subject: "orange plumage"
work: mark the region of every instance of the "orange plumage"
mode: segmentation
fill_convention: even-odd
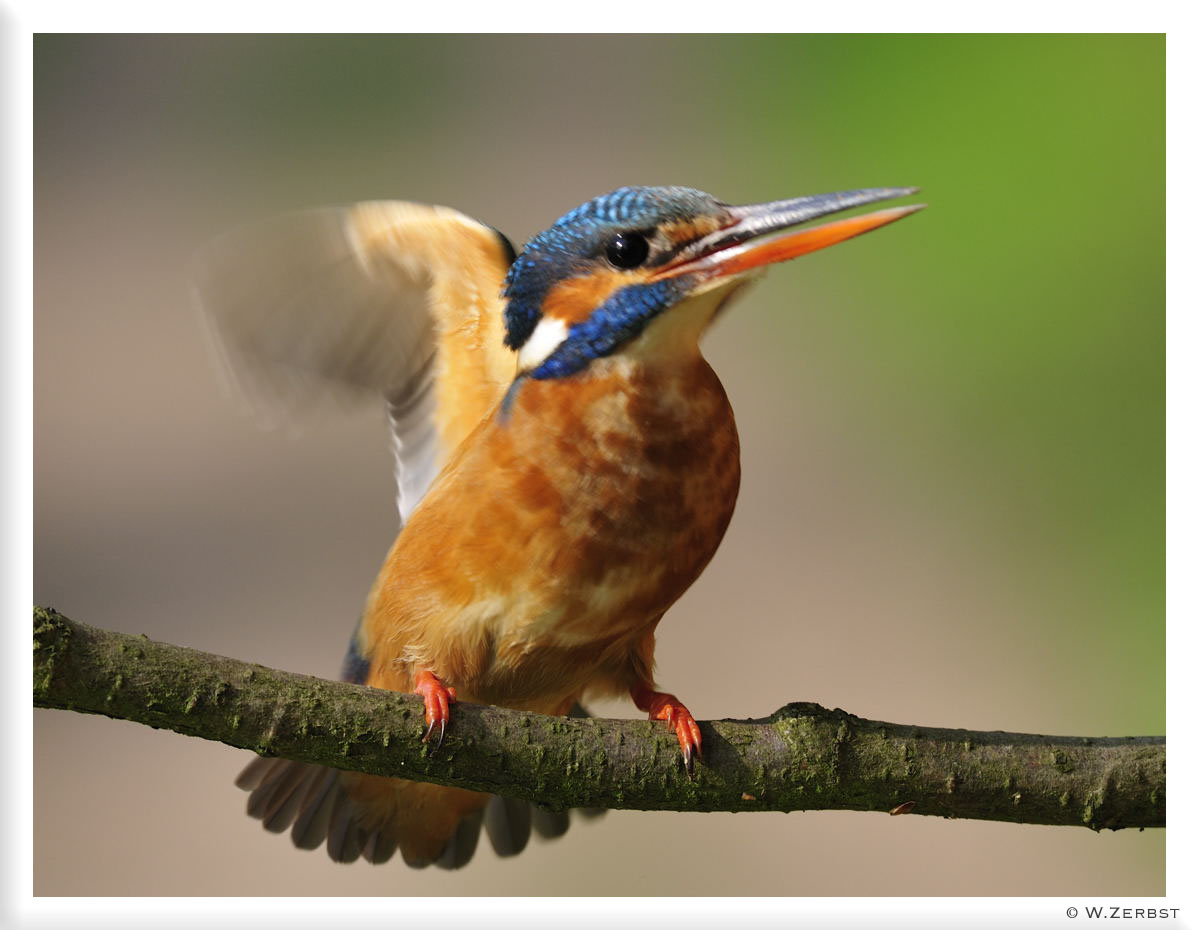
[[[731,409],[712,370],[698,357],[671,376],[617,372],[594,374],[595,383],[564,402],[549,385],[534,382],[522,388],[506,424],[491,416],[453,458],[395,543],[369,599],[363,621],[364,653],[372,663],[367,685],[411,692],[415,670],[428,669],[457,689],[457,699],[562,715],[585,694],[620,695],[652,682],[654,630],[664,611],[684,592],[712,557],[731,517],[739,479],[738,442]],[[367,776],[349,776],[350,794],[372,812],[387,810],[411,857],[434,858],[450,839],[461,816],[484,805],[485,795]],[[409,827],[401,812],[418,808],[416,797],[445,814]],[[546,430],[555,435],[553,456],[544,455]]]
[[[446,209],[374,203],[296,223],[283,254],[291,289],[259,289],[242,242],[217,250],[200,292],[236,373],[248,364],[259,393],[294,404],[294,393],[319,393],[302,375],[307,371],[383,392],[396,430],[403,526],[371,590],[345,669],[350,681],[424,695],[429,734],[446,726],[454,699],[550,714],[565,714],[586,695],[630,695],[639,708],[674,725],[687,766],[700,749],[701,735],[685,706],[653,685],[653,656],[657,623],[711,560],[731,519],[740,479],[738,436],[725,392],[697,346],[713,317],[755,269],[889,222],[862,216],[762,242],[756,237],[825,213],[909,192],[881,189],[735,208],[684,188],[628,188],[587,203],[532,240],[508,270],[506,242],[485,227]],[[238,780],[252,791],[249,810],[273,830],[293,825],[294,842],[308,848],[325,839],[334,859],[384,861],[398,848],[406,862],[457,867],[471,857],[484,815],[498,853],[519,852],[533,821],[549,836],[565,830],[565,819],[469,791],[259,759]],[[341,317],[320,303],[332,277],[347,301]]]
[[[404,670],[429,669],[458,689],[459,699],[550,713],[579,699],[585,690],[617,695],[648,679],[647,650],[642,644],[661,615],[686,589],[712,557],[731,516],[739,479],[737,438],[731,408],[713,372],[698,355],[676,372],[614,371],[590,373],[568,396],[543,381],[523,385],[508,416],[493,415],[460,447],[396,541],[368,601],[363,624],[364,653],[372,662],[369,684],[391,688],[407,683]]]

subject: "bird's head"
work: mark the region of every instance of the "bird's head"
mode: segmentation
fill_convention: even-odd
[[[811,196],[746,206],[729,206],[700,191],[681,187],[625,187],[594,199],[569,212],[530,240],[510,268],[505,286],[506,344],[519,352],[520,373],[536,379],[562,378],[585,369],[592,361],[624,350],[650,327],[665,335],[663,343],[696,340],[720,306],[739,285],[766,266],[825,247],[879,227],[916,211],[920,206],[897,207],[798,230],[784,231],[812,219],[858,206],[912,194],[916,188],[880,188]]]

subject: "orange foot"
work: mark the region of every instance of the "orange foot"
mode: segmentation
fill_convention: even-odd
[[[439,678],[430,671],[424,670],[417,674],[414,683],[414,692],[423,696],[425,704],[425,718],[426,728],[421,742],[428,742],[435,728],[439,728],[437,748],[441,747],[449,717],[449,705],[457,701],[455,688],[445,686]]]
[[[682,751],[684,766],[689,775],[693,772],[693,762],[696,757],[702,758],[702,744],[700,731],[692,714],[674,695],[655,691],[647,683],[633,687],[630,692],[632,698],[639,709],[648,713],[650,719],[663,720],[673,726]]]

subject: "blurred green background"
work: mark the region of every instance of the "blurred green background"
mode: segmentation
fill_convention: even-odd
[[[299,438],[259,432],[223,398],[188,298],[187,261],[207,237],[258,216],[311,205],[390,197],[450,204],[522,241],[577,203],[622,184],[685,184],[740,203],[858,187],[918,184],[931,208],[895,227],[778,269],[717,326],[705,348],[733,399],[743,440],[744,488],[727,541],[707,572],[659,628],[658,679],[702,717],[760,716],[791,700],[812,700],[871,717],[931,725],[1093,735],[1164,733],[1164,165],[1165,39],[1159,36],[450,36],[42,36],[35,39],[35,598],[80,620],[303,672],[335,675],[346,637],[396,526],[382,412],[368,409],[316,422]],[[462,874],[336,866],[256,827],[231,782],[244,753],[109,720],[35,712],[35,892],[39,894],[1164,894],[1165,831],[1095,835],[1083,830],[838,813],[728,815],[616,812],[504,862],[485,849]],[[631,717],[631,704],[595,708]]]

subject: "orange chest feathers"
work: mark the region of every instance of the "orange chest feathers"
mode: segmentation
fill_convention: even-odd
[[[732,515],[740,479],[738,438],[723,386],[699,355],[681,364],[651,374],[618,359],[597,364],[583,377],[553,381],[524,380],[516,388],[508,408],[485,421],[454,456],[393,547],[368,603],[364,631],[373,669],[370,684],[403,689],[413,669],[429,668],[467,699],[552,711],[585,689],[619,692],[647,670],[637,667],[639,646],[663,613],[698,576],[714,554]]]

